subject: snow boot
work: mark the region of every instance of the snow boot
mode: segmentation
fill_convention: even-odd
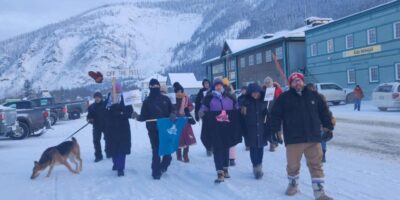
[[[298,181],[299,177],[289,177],[289,182],[288,187],[285,194],[289,196],[293,196],[299,192],[298,187]]]
[[[323,182],[314,182],[312,185],[314,193],[314,196],[316,200],[333,200],[333,198],[332,198],[327,195],[326,194],[323,186]]]
[[[224,174],[224,178],[231,178],[230,173],[229,175],[228,167],[225,167],[223,170]]]
[[[236,164],[235,159],[230,159],[229,162],[229,166],[236,166]]]
[[[114,166],[113,164],[112,171],[117,171],[117,169],[115,165]]]
[[[184,147],[183,154],[183,160],[185,163],[189,163],[189,161],[190,161],[188,156],[189,148],[190,147],[186,147],[185,149]]]
[[[225,179],[224,175],[224,171],[220,170],[218,171],[217,172],[217,179],[214,181],[216,185],[217,184],[224,182],[224,177]]]
[[[182,151],[179,147],[178,150],[176,152],[177,156],[177,160],[179,161],[183,161],[182,158]]]
[[[99,158],[95,158],[94,162],[96,163],[101,161],[102,160],[104,159],[101,157],[97,157]]]
[[[118,177],[124,176],[124,170],[118,170],[118,175],[117,173]]]
[[[254,167],[253,168],[253,173],[255,177],[255,179],[259,180],[260,179],[262,178],[264,174],[262,170],[262,165],[260,165],[262,164],[258,165]]]

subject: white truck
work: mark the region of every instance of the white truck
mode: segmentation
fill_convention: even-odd
[[[378,109],[382,111],[386,111],[389,108],[394,108],[399,109],[400,107],[400,82],[393,82],[391,83],[383,83],[376,87],[372,94],[372,101],[375,106],[379,108]]]
[[[343,88],[338,85],[335,83],[317,83],[315,85],[319,93],[325,96],[327,102],[329,102],[333,104],[334,105],[338,105],[342,102],[347,103],[349,103],[353,101],[353,93],[352,89]]]

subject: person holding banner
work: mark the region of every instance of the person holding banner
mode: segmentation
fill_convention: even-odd
[[[195,122],[190,113],[193,109],[193,105],[189,98],[184,92],[184,88],[177,82],[176,81],[173,85],[174,91],[176,95],[176,108],[177,116],[180,117],[188,117],[192,119],[187,120],[187,122],[183,129],[182,134],[180,138],[179,147],[176,153],[177,155],[177,160],[180,161],[187,163],[189,162],[189,146],[192,145],[196,144],[196,139],[190,122],[195,123]],[[182,155],[182,151],[183,153],[183,158]]]
[[[146,122],[146,128],[147,128],[152,150],[152,166],[151,164],[152,172],[152,176],[154,180],[160,180],[162,173],[166,172],[170,164],[172,159],[171,155],[164,155],[161,160],[159,152],[159,142],[160,144],[159,135],[159,131],[157,127],[157,119],[164,118],[170,118],[172,122],[176,121],[176,115],[174,112],[173,106],[170,100],[167,96],[161,94],[159,81],[156,79],[151,79],[149,83],[150,94],[144,101],[142,106],[140,115],[137,116],[137,120],[142,122]]]
[[[215,181],[216,184],[223,182],[225,178],[231,178],[228,171],[229,163],[229,149],[237,144],[241,142],[242,138],[240,134],[240,128],[239,118],[240,114],[238,110],[238,105],[235,98],[230,94],[224,91],[223,83],[222,80],[218,78],[214,80],[212,92],[205,97],[203,104],[199,112],[199,115],[202,119],[206,129],[208,131],[213,150],[215,167],[217,171],[217,178]]]
[[[124,174],[126,155],[131,154],[131,133],[130,129],[129,118],[131,118],[133,111],[134,113],[132,105],[126,106],[125,105],[122,93],[122,85],[114,80],[113,81],[113,89],[112,93],[108,95],[106,109],[106,127],[107,139],[109,144],[107,149],[108,153],[112,156],[113,165],[112,169],[118,172],[118,176],[124,176]]]
[[[264,80],[263,90],[265,91],[265,95],[264,99],[267,103],[268,111],[270,113],[274,103],[276,100],[283,92],[281,88],[278,83],[272,81],[274,80],[271,77],[267,76]],[[274,142],[271,138],[270,136],[269,138],[268,136],[270,145],[269,150],[271,152],[275,152],[275,150],[278,146],[278,143]],[[269,127],[269,124],[267,124],[268,120],[266,118],[265,122],[265,126]],[[282,135],[281,131],[279,134],[280,138]]]
[[[245,125],[245,135],[244,133],[245,142],[250,148],[250,156],[253,167],[253,174],[256,179],[261,179],[263,175],[262,166],[264,148],[267,144],[267,129],[265,131],[264,120],[268,113],[267,108],[267,103],[263,99],[264,93],[261,87],[257,83],[253,83],[248,86],[247,93],[241,105],[241,113],[243,117]]]
[[[198,91],[195,102],[195,117],[196,121],[200,122],[199,111],[200,109],[204,98],[210,91],[210,83],[208,79],[204,79],[202,82],[203,88]],[[207,135],[208,133],[204,127],[204,123],[202,123],[201,134],[201,140],[203,144],[206,149],[206,152],[207,156],[211,157],[212,155],[212,149],[211,142],[206,139],[211,137],[207,137]]]

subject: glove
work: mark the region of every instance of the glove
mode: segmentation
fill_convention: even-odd
[[[333,138],[333,134],[332,130],[330,130],[325,128],[323,129],[322,140],[323,142],[327,142],[331,140]]]
[[[87,121],[88,123],[93,124],[94,123],[94,119],[87,119]]]
[[[202,118],[204,117],[205,113],[203,111],[199,111],[198,114],[199,117]]]
[[[177,117],[175,113],[171,113],[169,117],[172,122],[176,122]]]
[[[271,141],[276,144],[279,143],[279,144],[283,144],[283,140],[281,134],[278,132],[277,132],[271,135]]]
[[[135,111],[133,111],[132,116],[133,119],[137,119],[139,116],[139,114]]]

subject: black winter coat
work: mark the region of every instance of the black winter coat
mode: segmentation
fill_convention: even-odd
[[[106,106],[104,101],[100,101],[102,102],[96,103],[96,102],[90,105],[88,109],[88,112],[87,119],[93,119],[93,128],[97,130],[104,131],[105,127]]]
[[[170,100],[167,96],[165,96],[160,93],[161,94],[151,95],[145,99],[142,106],[140,115],[138,121],[142,121],[143,122],[147,120],[163,118],[166,118],[170,116],[170,114],[174,112],[173,106]],[[146,122],[146,127],[149,132],[156,132],[157,134],[157,126],[155,121],[153,122]]]
[[[265,126],[264,121],[266,119],[267,111],[267,103],[261,98],[257,100],[253,98],[249,95],[246,95],[243,100],[241,105],[242,109],[245,108],[246,114],[241,113],[244,120],[244,135],[246,146],[251,147],[259,148],[264,147],[267,143],[267,135]]]
[[[202,88],[202,90],[201,88],[197,94],[195,101],[195,115],[196,121],[199,121],[199,118],[198,113],[201,107],[202,103],[202,102],[205,96],[204,93],[205,92],[209,90],[205,88]]]
[[[321,125],[326,128],[333,130],[333,125],[331,119],[332,117],[326,102],[323,99],[317,92],[311,91],[305,88],[300,95],[292,88],[290,90],[285,92],[279,96],[274,105],[271,112],[270,122],[271,124],[271,132],[274,133],[278,132],[281,128],[283,122],[283,131],[285,143],[286,145],[291,144],[321,142]]]
[[[125,106],[123,101],[118,104],[114,104],[107,108],[106,115],[106,129],[108,140],[109,147],[107,150],[109,155],[114,155],[118,153],[126,154],[130,154],[131,150],[131,133],[130,129],[129,118],[131,118],[133,111],[133,106]]]

